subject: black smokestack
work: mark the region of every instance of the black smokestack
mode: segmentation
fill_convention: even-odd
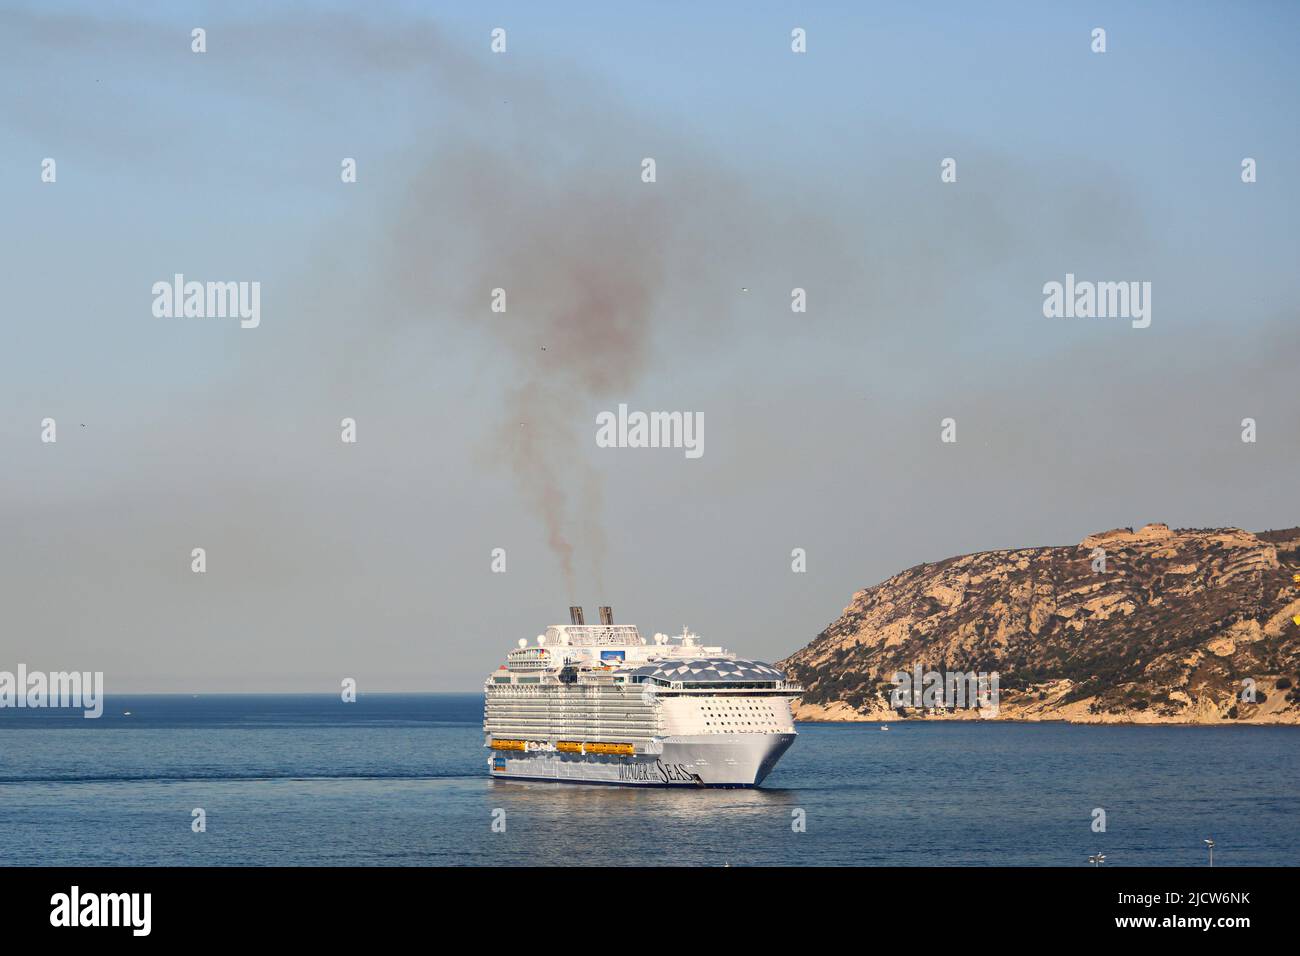
[[[583,608],[580,606],[570,606],[570,611],[571,623],[575,625],[580,625],[584,624],[584,617]]]
[[[611,606],[599,606],[599,614],[601,625],[613,625],[612,610]]]

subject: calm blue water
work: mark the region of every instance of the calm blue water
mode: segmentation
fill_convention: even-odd
[[[215,695],[110,697],[100,721],[61,711],[0,711],[0,864],[320,865],[703,864],[1083,865],[1089,852],[1105,851],[1110,865],[1203,865],[1203,837],[1214,836],[1216,865],[1295,865],[1300,862],[1300,729],[1247,727],[1163,728],[905,722],[884,733],[875,725],[800,725],[800,737],[761,789],[746,791],[671,790],[491,782],[486,776],[479,695],[369,695],[345,705],[337,697]],[[1092,808],[1107,809],[1107,833],[1091,832]],[[207,833],[191,833],[191,810],[207,810]],[[791,832],[792,810],[806,811],[806,833]],[[506,833],[491,832],[492,812],[505,810]]]

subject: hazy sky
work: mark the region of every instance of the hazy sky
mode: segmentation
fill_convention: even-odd
[[[745,655],[774,660],[807,642],[862,588],[918,562],[992,548],[1075,543],[1092,531],[1147,522],[1260,529],[1295,525],[1300,441],[1296,379],[1300,13],[1294,4],[745,3],[692,4],[297,5],[269,15],[263,3],[7,6],[0,14],[0,245],[5,275],[0,353],[0,669],[104,670],[108,691],[333,690],[348,676],[364,691],[475,689],[515,642],[567,617],[567,604],[606,605],[648,634],[690,628]],[[1043,286],[1064,277],[1152,283],[1152,323],[1043,317]],[[200,281],[260,281],[262,322],[153,316],[151,286],[178,273]],[[703,413],[704,451],[596,448],[595,415],[618,407]],[[358,443],[340,441],[341,418],[357,419]],[[207,53],[191,53],[191,28],[207,29]],[[807,289],[808,312],[791,312],[791,288]],[[790,52],[792,28],[807,30],[807,54]],[[58,420],[58,443],[41,443],[43,418]],[[957,419],[957,443],[939,441],[944,417]],[[791,572],[791,549],[807,549],[807,573]],[[1258,182],[1241,182],[1242,158],[1257,160]],[[1244,417],[1257,419],[1258,442],[1240,441]],[[1107,53],[1090,50],[1092,28],[1106,28]],[[191,573],[194,547],[207,549],[207,573]],[[506,549],[507,573],[491,572],[491,549]],[[939,181],[944,157],[957,160],[957,182]],[[507,289],[507,312],[489,310],[494,287]],[[357,183],[340,181],[343,158],[357,160]],[[641,182],[642,158],[656,159],[657,182]],[[506,29],[507,52],[489,50],[494,27]],[[57,161],[57,182],[40,181],[44,158]],[[572,553],[572,584],[555,545]]]

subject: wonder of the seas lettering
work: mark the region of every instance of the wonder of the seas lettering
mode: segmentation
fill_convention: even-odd
[[[670,783],[695,783],[695,776],[681,764],[664,764],[661,760],[656,760],[653,768],[646,762],[619,763],[619,780]]]

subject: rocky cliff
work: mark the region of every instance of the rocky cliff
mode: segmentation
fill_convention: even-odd
[[[1300,529],[1254,533],[1238,529],[1176,530],[1154,523],[1137,530],[1121,529],[1088,536],[1077,546],[985,552],[914,567],[857,594],[839,618],[782,665],[807,688],[795,709],[800,720],[886,720],[900,718],[972,718],[977,710],[890,706],[895,674],[917,667],[940,672],[998,672],[1000,719],[1159,723],[1300,723],[1300,628],[1292,619],[1300,610]]]

